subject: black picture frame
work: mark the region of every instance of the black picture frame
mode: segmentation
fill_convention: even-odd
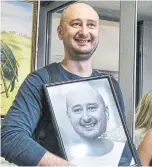
[[[131,166],[141,166],[135,147],[131,138],[122,112],[116,94],[111,77],[112,76],[107,75],[103,75],[105,76],[92,77],[68,81],[64,81],[53,83],[43,85],[44,90],[47,100],[51,114],[54,127],[56,131],[57,135],[58,142],[62,152],[64,158],[68,161],[75,165],[86,166],[122,166],[126,165]],[[81,90],[82,95],[75,99],[76,95],[82,87],[85,89],[91,87],[101,96],[104,102],[104,114],[105,112],[105,108],[109,107],[109,115],[110,119],[105,123],[103,123],[102,127],[106,124],[106,131],[104,131],[103,135],[96,137],[92,135],[95,129],[94,126],[98,130],[103,128],[96,127],[98,123],[104,122],[105,119],[102,119],[103,115],[98,122],[83,125],[83,131],[80,127],[80,122],[76,125],[72,119],[77,117],[68,116],[69,112],[74,113],[74,114],[82,110],[82,108],[77,109],[77,105],[75,105],[76,109],[71,108],[68,106],[71,106],[71,101],[74,102],[79,99],[79,102],[82,101],[88,97],[93,97],[94,93],[88,94],[92,96],[83,97],[83,94]],[[96,103],[93,103],[94,107],[86,108],[91,112],[93,112],[99,108],[99,104],[95,109]],[[104,140],[103,145],[101,143],[97,143]],[[89,143],[94,142],[93,145]],[[111,159],[109,161],[108,155]],[[72,90],[72,96],[70,93]],[[88,164],[85,163],[88,161]],[[74,92],[76,93],[74,96]],[[85,95],[88,93],[87,91]],[[71,109],[67,109],[68,107]],[[76,156],[77,150],[78,152]]]

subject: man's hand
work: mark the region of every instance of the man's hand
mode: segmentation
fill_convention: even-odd
[[[38,164],[38,166],[75,166],[73,165],[67,161],[49,152],[46,152],[44,156],[42,158]]]

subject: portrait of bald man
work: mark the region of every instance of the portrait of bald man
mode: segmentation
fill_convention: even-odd
[[[88,155],[95,156],[100,156],[105,154],[111,151],[113,147],[114,143],[111,141],[102,137],[106,132],[107,125],[107,121],[109,118],[108,108],[105,103],[103,98],[99,92],[90,86],[88,85],[81,85],[83,86],[79,86],[79,88],[74,89],[68,92],[66,98],[67,114],[73,128],[78,135],[87,143],[88,147]]]
[[[125,143],[114,139],[109,137],[108,125],[110,122],[108,121],[114,121],[110,117],[113,111],[112,111],[110,106],[110,112],[107,104],[106,104],[108,96],[110,95],[110,89],[107,89],[106,85],[100,89],[96,84],[94,85],[95,81],[90,83],[79,83],[79,85],[75,85],[63,88],[62,89],[68,89],[65,95],[65,99],[66,113],[67,118],[62,116],[58,122],[60,124],[61,136],[67,156],[68,154],[69,161],[73,164],[85,166],[92,165],[100,165],[98,164],[105,165],[109,164],[112,165],[118,165],[125,145]],[[115,137],[121,138],[122,132]],[[68,123],[61,123],[62,118]],[[104,85],[107,82],[102,82],[98,84]],[[113,157],[110,162],[109,161],[109,157]],[[55,112],[60,114],[59,110]],[[104,97],[105,94],[109,95],[106,97]],[[102,95],[102,89],[104,92]],[[59,92],[62,90],[60,89]],[[112,101],[110,103],[108,102],[109,105]]]

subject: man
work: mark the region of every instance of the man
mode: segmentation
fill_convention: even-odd
[[[87,155],[94,156],[101,156],[105,154],[106,154],[112,150],[114,145],[113,142],[103,137],[106,132],[107,126],[107,121],[109,118],[108,107],[106,106],[104,101],[101,95],[96,90],[91,87],[87,85],[80,85],[78,88],[68,92],[66,100],[67,112],[67,114],[74,129],[77,134],[82,138],[84,139],[81,141],[88,145],[88,150]]]
[[[2,136],[1,140],[2,148],[2,156],[6,158],[10,162],[12,162],[18,165],[25,166],[25,165],[32,166],[40,165],[45,166],[58,166],[71,165],[70,163],[55,155],[60,155],[58,146],[54,131],[52,127],[48,126],[45,130],[52,128],[50,132],[51,136],[51,141],[49,140],[51,146],[51,150],[42,146],[34,140],[34,133],[43,117],[46,113],[48,109],[46,101],[42,87],[43,84],[49,83],[49,75],[46,67],[32,73],[26,78],[21,87],[10,109],[3,122],[2,129]],[[61,19],[60,24],[57,29],[58,33],[59,39],[63,41],[65,52],[63,62],[56,64],[58,70],[60,75],[60,80],[64,81],[77,79],[83,77],[98,76],[100,74],[92,69],[92,55],[96,48],[98,44],[99,36],[99,18],[95,10],[91,7],[85,4],[81,3],[77,3],[69,6],[63,13]],[[123,111],[123,104],[122,95],[117,83],[114,79],[113,81],[116,85],[117,89],[117,95],[122,109]],[[43,136],[43,132],[42,130],[41,136]],[[43,140],[47,139],[44,136]]]
[[[73,89],[68,92],[66,98],[67,113],[74,130],[80,137],[79,141],[77,138],[77,135],[72,135],[66,145],[68,157],[72,156],[70,157],[70,162],[76,165],[89,166],[114,166],[118,166],[125,144],[125,142],[116,142],[109,139],[106,131],[109,118],[109,112],[104,100],[100,93],[89,85],[83,83],[80,85],[78,85]],[[122,133],[119,133],[119,139],[123,135],[126,135]],[[79,151],[77,155],[77,149],[75,148],[79,148],[80,152]]]

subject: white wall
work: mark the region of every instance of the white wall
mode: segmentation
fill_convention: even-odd
[[[94,54],[93,65],[94,68],[97,69],[113,71],[118,71],[119,65],[119,23],[117,22],[112,22],[108,21],[100,20],[100,29],[99,44],[97,49]]]
[[[147,91],[152,90],[152,22],[146,21],[144,22],[143,35],[143,89],[142,94],[144,95]]]
[[[51,63],[54,62],[59,62],[63,59],[64,53],[64,49],[62,41],[59,40],[57,33],[57,27],[59,24],[61,14],[57,13],[53,13],[52,16],[52,27],[50,27],[51,31],[51,47],[50,45],[51,53],[50,51],[51,55]]]
[[[119,63],[119,23],[117,22],[112,22],[101,20],[100,23],[100,38],[99,36],[100,41],[98,47],[95,52],[93,58],[93,68],[97,69],[113,71],[118,71]],[[59,23],[60,18],[60,14],[58,13],[53,13],[52,18],[52,24],[53,26],[51,28],[51,47],[50,45],[51,51],[51,62],[59,62],[63,59],[64,51],[62,41],[59,40],[57,34],[57,27]]]

